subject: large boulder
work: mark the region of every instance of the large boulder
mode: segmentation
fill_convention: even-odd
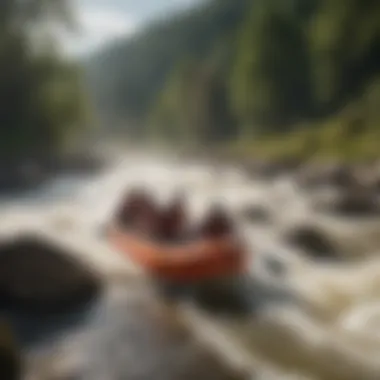
[[[0,320],[0,379],[9,380],[18,380],[21,378],[22,368],[22,361],[20,349],[17,344],[15,337],[11,328],[6,321]]]
[[[276,178],[281,175],[290,174],[299,168],[302,162],[301,160],[297,159],[284,159],[282,160],[273,160],[271,161],[267,160],[259,161],[261,160],[250,161],[246,162],[242,165],[249,176],[253,178],[258,178],[264,180],[271,180]]]
[[[56,312],[68,312],[84,305],[93,299],[100,289],[100,282],[96,275],[71,256],[62,248],[38,236],[28,235],[3,243],[0,247],[0,307],[8,309],[14,309],[29,312],[45,313]]]

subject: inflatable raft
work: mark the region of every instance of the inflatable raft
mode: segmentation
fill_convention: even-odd
[[[233,238],[228,237],[179,243],[161,243],[153,241],[123,229],[117,226],[113,226],[108,232],[108,237],[110,244],[140,266],[149,274],[159,279],[177,283],[194,283],[242,274],[246,266],[245,253],[241,245]]]

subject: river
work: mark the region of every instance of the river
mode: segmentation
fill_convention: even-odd
[[[24,342],[28,361],[26,379],[56,379],[134,379],[138,380],[163,379],[203,379],[245,378],[241,371],[253,379],[278,379],[371,380],[380,379],[380,259],[380,219],[349,220],[331,216],[314,210],[311,206],[314,201],[327,195],[320,193],[306,193],[297,188],[291,178],[280,178],[273,182],[254,180],[235,167],[213,168],[206,164],[190,164],[164,157],[123,157],[102,174],[91,177],[68,176],[55,179],[37,191],[1,200],[1,216],[0,233],[7,234],[33,230],[46,235],[76,249],[81,259],[102,273],[108,285],[102,299],[84,314],[50,321],[26,321],[21,317],[14,322]],[[106,221],[124,190],[135,185],[150,185],[161,200],[174,191],[186,191],[193,217],[199,218],[211,202],[221,201],[236,214],[242,233],[252,254],[252,263],[246,291],[252,300],[251,315],[222,317],[185,303],[174,307],[163,304],[140,271],[111,249],[100,237],[100,226]],[[335,263],[317,262],[285,242],[283,236],[288,228],[307,224],[319,228],[337,244],[341,261]],[[251,223],[240,217],[239,210],[252,205],[264,206],[270,216],[270,221]],[[282,269],[281,273],[271,270],[273,262]]]

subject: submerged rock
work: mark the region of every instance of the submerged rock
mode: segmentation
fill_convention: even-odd
[[[252,205],[244,207],[240,212],[240,215],[247,221],[253,223],[270,223],[272,218],[270,211],[265,207],[261,205]]]
[[[337,257],[337,251],[334,245],[326,235],[323,231],[319,230],[317,227],[304,225],[305,226],[298,226],[286,232],[285,240],[290,244],[301,249],[314,258],[321,259],[332,259]]]
[[[358,181],[353,170],[349,166],[338,164],[333,165],[324,166],[312,165],[305,165],[298,174],[296,180],[301,187],[307,189],[313,189],[326,186],[337,188],[342,188],[354,186]]]
[[[2,308],[20,310],[31,312],[65,312],[87,303],[97,294],[100,288],[100,282],[96,275],[86,268],[66,252],[64,248],[60,247],[37,236],[30,235],[20,237],[14,240],[3,243],[0,247],[0,304]]]
[[[380,194],[380,173],[379,173],[375,175],[374,175],[371,182],[371,186],[373,190],[376,194]]]
[[[262,161],[258,161],[258,160],[246,162],[241,165],[244,169],[248,176],[252,178],[259,178],[263,180],[271,180],[276,178],[279,176],[293,173],[294,171],[298,169],[302,162],[297,159],[290,159],[288,160],[284,159],[282,160]]]
[[[342,194],[335,200],[332,203],[329,208],[333,212],[340,214],[344,216],[367,216],[380,215],[380,206],[376,194],[371,191],[365,189],[361,190],[360,189],[356,190],[348,190]]]

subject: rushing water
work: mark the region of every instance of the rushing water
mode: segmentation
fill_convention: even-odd
[[[161,310],[161,326],[155,317],[155,300],[138,274],[96,237],[100,225],[106,221],[123,191],[129,186],[148,185],[156,191],[158,198],[163,200],[173,191],[182,190],[186,192],[194,218],[198,218],[212,201],[221,201],[235,213],[252,254],[252,264],[246,290],[252,301],[252,314],[244,317],[222,318],[192,307],[182,306],[176,311],[217,348],[226,347],[227,356],[233,356],[232,352],[256,368],[258,374],[269,374],[274,369],[282,376],[299,373],[311,379],[332,380],[380,379],[380,261],[377,254],[380,250],[380,220],[347,220],[325,215],[312,209],[311,203],[325,194],[307,194],[296,188],[291,179],[285,178],[269,183],[251,180],[235,168],[214,169],[203,165],[189,165],[154,159],[138,160],[126,159],[116,164],[104,174],[95,178],[61,178],[38,192],[3,203],[1,230],[40,229],[82,249],[84,259],[101,269],[109,280],[118,279],[118,291],[106,295],[90,318],[80,322],[80,328],[72,327],[75,339],[69,340],[67,331],[62,338],[54,338],[54,344],[43,345],[33,351],[32,367],[37,363],[48,361],[60,367],[48,370],[62,373],[76,370],[84,374],[80,379],[149,379],[153,378],[174,379],[189,379],[195,376],[188,371],[198,363],[194,358],[201,352],[194,349],[194,342],[185,344],[160,342],[172,334],[153,336],[167,325],[168,316]],[[316,226],[338,245],[341,260],[332,264],[317,263],[306,256],[303,251],[287,245],[281,237],[290,226],[306,225]],[[239,217],[239,211],[248,205],[259,205],[265,208],[272,217],[267,223],[248,223]],[[211,379],[211,372],[216,374],[221,368],[217,366],[207,373],[196,375]],[[190,375],[182,378],[180,372],[186,369]],[[150,357],[140,358],[147,349]],[[160,377],[151,374],[158,371],[162,371]],[[186,363],[176,367],[173,362]],[[142,370],[146,359],[150,363]],[[52,354],[56,360],[47,360]],[[171,368],[171,372],[162,369]]]

